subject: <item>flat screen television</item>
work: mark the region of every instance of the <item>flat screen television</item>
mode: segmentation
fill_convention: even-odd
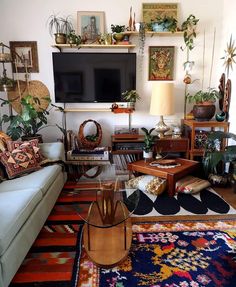
[[[66,103],[106,103],[119,102],[123,101],[121,93],[127,90],[136,89],[136,53],[77,53],[61,52],[61,53],[52,53],[53,59],[54,87],[55,95],[55,102]]]

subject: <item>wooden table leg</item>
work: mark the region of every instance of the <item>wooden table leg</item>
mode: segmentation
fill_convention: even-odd
[[[175,194],[175,185],[176,181],[174,175],[170,174],[168,174],[167,177],[168,191],[168,195],[170,196],[174,196]]]

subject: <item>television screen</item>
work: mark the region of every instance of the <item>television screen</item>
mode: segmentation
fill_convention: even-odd
[[[63,103],[94,103],[105,102],[110,103],[123,101],[122,98],[121,93],[127,90],[136,89],[136,53],[71,53],[63,52],[61,53],[53,53],[53,67],[54,79],[55,101]]]

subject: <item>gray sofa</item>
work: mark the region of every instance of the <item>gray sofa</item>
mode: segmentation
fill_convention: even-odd
[[[0,287],[7,287],[10,283],[45,222],[57,199],[61,191],[66,180],[66,175],[63,168],[59,163],[44,167],[39,170],[19,178],[17,178],[0,183]],[[43,155],[52,160],[64,160],[64,149],[62,143],[45,143],[41,144],[41,148]]]

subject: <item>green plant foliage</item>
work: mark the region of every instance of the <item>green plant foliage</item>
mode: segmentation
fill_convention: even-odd
[[[80,45],[81,43],[81,37],[78,35],[76,35],[75,30],[71,30],[71,31],[67,36],[67,41],[69,44],[73,44]]]
[[[114,33],[118,33],[125,32],[125,25],[115,25],[111,24],[111,31]]]
[[[215,174],[219,174],[219,170],[218,168],[220,164],[223,165],[228,162],[230,162],[236,160],[236,145],[227,146],[224,150],[217,150],[216,146],[217,146],[216,142],[217,143],[221,142],[226,139],[232,139],[236,142],[236,135],[232,133],[220,131],[214,131],[208,135],[208,139],[206,143],[203,159],[202,161],[205,174],[207,176],[211,173]]]
[[[60,33],[68,35],[74,30],[72,23],[70,19],[70,16],[68,16],[64,18],[54,14],[52,15],[50,15],[47,22],[49,27],[49,32],[51,36],[54,34]]]
[[[21,99],[21,104],[22,110],[20,114],[10,115],[4,114],[0,120],[0,124],[5,123],[9,124],[7,128],[7,134],[12,137],[13,140],[18,140],[21,136],[25,136],[29,137],[34,136],[43,128],[47,126],[47,117],[49,114],[50,110],[44,109],[35,110],[35,104],[40,104],[40,100],[36,97],[30,96],[32,95],[28,95]],[[5,100],[1,98],[0,99],[2,101],[1,106],[7,105],[11,105],[12,101]],[[51,101],[49,97],[43,98],[50,103]],[[59,108],[54,105],[51,106]],[[63,129],[60,128],[62,132]]]
[[[187,94],[187,96],[186,96],[189,103],[199,104],[205,102],[215,102],[216,100],[221,98],[221,96],[219,92],[215,89],[214,88],[210,88],[206,91],[204,91],[200,90],[196,93],[192,95],[191,94]]]
[[[166,16],[162,17],[157,17],[157,19],[152,21],[154,22],[152,23],[157,23],[161,25],[162,24],[165,29],[172,32],[172,33],[176,32],[177,28],[177,21],[173,16],[169,17],[171,16]]]
[[[141,99],[139,95],[136,90],[128,90],[122,93],[122,95],[123,99],[128,102],[136,102],[136,101]]]
[[[145,135],[144,140],[144,144],[145,144],[143,148],[144,151],[146,152],[150,152],[152,149],[154,145],[157,138],[157,136],[153,135],[152,136],[152,132],[156,129],[154,128],[152,128],[149,130],[144,127],[141,128],[141,129],[144,133]]]
[[[182,23],[181,28],[184,33],[184,40],[186,48],[187,48],[190,50],[192,50],[194,47],[194,38],[196,38],[196,26],[199,21],[195,16],[191,14],[186,20]],[[185,48],[181,47],[182,50],[185,50],[183,49]]]

